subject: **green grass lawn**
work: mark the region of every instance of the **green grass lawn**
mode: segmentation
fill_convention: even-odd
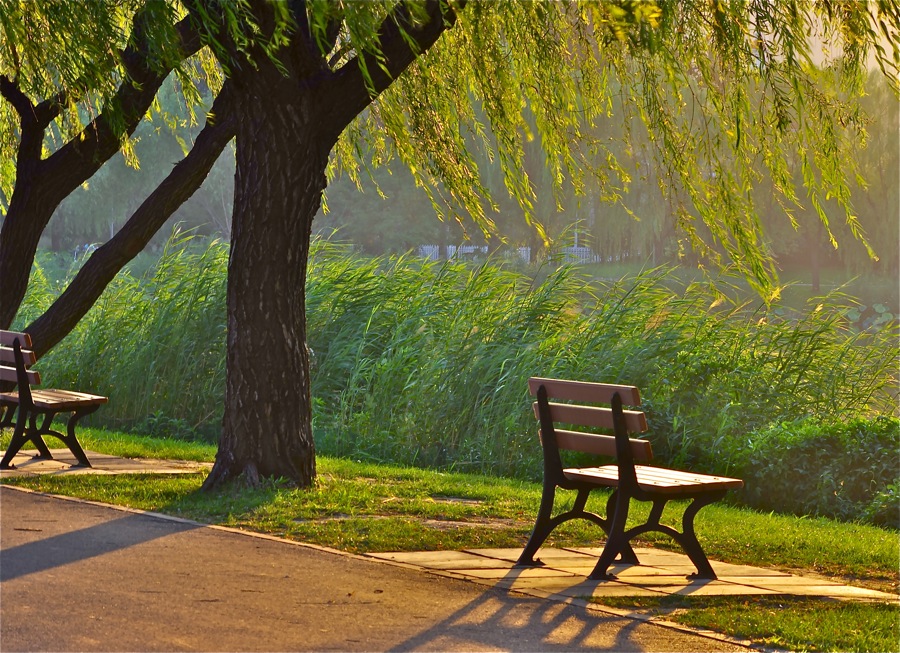
[[[47,476],[4,480],[8,483],[38,490],[171,514],[204,522],[238,527],[353,552],[523,546],[531,529],[541,495],[539,484],[494,477],[432,471],[319,457],[317,487],[303,491],[275,481],[253,490],[237,484],[216,493],[200,493],[203,475]],[[824,575],[842,581],[897,592],[900,545],[897,532],[866,525],[756,512],[723,504],[706,507],[697,518],[698,535],[711,559]],[[644,605],[641,598],[630,603],[635,608],[666,611],[668,618],[794,650],[896,650],[900,639],[900,612],[897,607],[807,599],[740,597],[733,599],[696,598],[675,604]],[[212,461],[216,447],[189,442],[166,440],[84,429],[80,438],[87,449],[124,456]],[[575,521],[556,529],[550,545],[596,545],[603,535],[590,523]],[[662,536],[648,536],[642,544],[678,550],[673,541]],[[607,497],[598,491],[591,501],[595,509],[602,512]],[[676,524],[684,505],[673,504],[667,520]],[[648,505],[636,504],[634,520],[646,517]],[[0,445],[6,445],[10,431],[6,431]]]
[[[628,608],[698,628],[712,630],[751,640],[768,647],[798,651],[865,651],[892,652],[900,650],[899,610],[897,606],[881,603],[858,603],[811,597],[781,596],[690,597],[671,595],[660,599],[639,597],[605,598],[603,603],[612,607]]]

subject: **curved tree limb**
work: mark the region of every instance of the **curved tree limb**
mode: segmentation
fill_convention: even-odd
[[[149,62],[147,42],[136,39],[135,43],[128,46],[122,56],[128,78],[109,102],[108,107],[116,107],[122,129],[116,129],[110,111],[105,110],[83,128],[81,133],[47,158],[42,165],[42,174],[46,177],[53,177],[53,189],[61,201],[100,168],[102,164],[118,151],[122,134],[133,134],[149,108],[158,90],[173,68],[159,70]],[[176,25],[183,59],[187,59],[197,53],[202,46],[199,37],[193,29],[190,19],[185,18]],[[54,103],[56,111],[61,107],[58,103]]]
[[[34,106],[29,99],[19,88],[17,83],[5,75],[0,75],[0,95],[12,105],[22,121],[27,120],[34,112]]]
[[[121,135],[132,133],[143,118],[162,83],[171,71],[171,67],[163,70],[153,67],[151,53],[146,40],[135,39],[122,55],[131,78],[123,82],[108,106],[118,108],[118,123],[112,120],[108,111],[104,110],[78,135],[45,160],[40,159],[45,129],[61,109],[64,96],[58,95],[36,106],[6,79],[0,92],[4,98],[12,97],[22,107],[23,97],[32,108],[29,119],[21,111],[22,131],[17,157],[17,174],[15,186],[0,233],[0,299],[0,328],[9,328],[25,295],[31,268],[40,237],[60,202],[95,173],[104,163],[118,151]],[[183,60],[195,54],[203,46],[187,17],[175,26],[180,38]],[[137,29],[140,19],[139,11],[134,20]]]
[[[406,5],[401,3],[382,22],[377,39],[381,47],[381,56],[377,58],[369,53],[362,53],[352,58],[333,74],[333,78],[326,84],[328,109],[323,114],[334,116],[330,123],[340,130],[332,135],[336,141],[342,130],[423,53],[429,49],[443,33],[455,24],[458,11],[464,7],[465,0],[457,3],[452,7],[442,0],[427,0],[424,9],[429,21],[416,25]],[[365,69],[369,71],[369,80],[365,78],[360,61],[361,56]]]
[[[20,88],[16,82],[4,75],[0,75],[0,96],[7,100],[19,116],[20,132],[20,137],[16,155],[16,170],[17,178],[29,179],[40,161],[44,132],[47,124],[41,124],[38,118],[37,108]]]
[[[46,312],[25,329],[32,337],[37,355],[41,356],[63,339],[94,304],[117,273],[140,252],[171,215],[199,188],[221,153],[234,136],[236,123],[230,85],[227,81],[215,100],[205,126],[198,135],[192,148],[185,158],[176,165],[170,173],[146,199],[114,237],[94,252],[67,287]]]

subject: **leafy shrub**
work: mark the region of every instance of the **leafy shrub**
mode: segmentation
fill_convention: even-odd
[[[737,462],[746,484],[743,493],[743,501],[751,506],[808,515],[828,516],[846,520],[864,520],[900,529],[900,469],[897,464],[900,447],[900,420],[888,416],[873,419],[857,419],[844,423],[824,424],[814,419],[775,424],[754,434],[748,440],[743,462]]]
[[[900,528],[900,484],[896,483],[892,483],[885,489],[877,493],[874,498],[865,509],[863,513],[863,520],[881,526],[889,526],[895,528]]]

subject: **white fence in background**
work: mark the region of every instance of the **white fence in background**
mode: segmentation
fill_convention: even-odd
[[[603,257],[588,247],[579,246],[565,247],[557,251],[557,255],[565,262],[592,263],[599,263],[603,261]],[[456,257],[465,258],[489,254],[489,248],[485,245],[448,245],[446,249],[446,258],[452,258]],[[417,254],[421,257],[434,261],[441,260],[441,247],[437,245],[422,245],[417,248]],[[528,264],[532,259],[531,247],[520,247],[515,250],[520,259]]]
[[[417,248],[417,253],[419,257],[426,258],[433,261],[436,261],[440,259],[440,247],[436,245],[422,245]]]
[[[595,263],[601,262],[601,256],[595,253],[591,248],[582,246],[577,246],[573,247],[567,247],[561,248],[560,252],[563,258],[566,262]]]
[[[487,255],[490,249],[485,245],[463,245],[459,246],[453,245],[448,245],[446,249],[447,258],[462,257],[471,257],[479,255]],[[422,257],[435,261],[441,259],[441,250],[440,246],[434,245],[420,245],[417,249],[417,254]]]

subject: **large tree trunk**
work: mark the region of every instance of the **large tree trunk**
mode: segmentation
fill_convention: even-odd
[[[325,170],[330,152],[345,127],[456,20],[440,0],[429,0],[424,7],[431,19],[423,24],[412,20],[405,4],[396,5],[379,30],[381,57],[363,53],[371,76],[366,80],[355,58],[332,72],[307,23],[305,2],[290,4],[296,24],[292,42],[283,44],[278,65],[257,44],[245,49],[235,45],[226,31],[219,35],[239,100],[235,190],[227,299],[228,328],[225,411],[216,462],[203,487],[208,490],[242,474],[253,485],[260,477],[285,478],[304,488],[315,481],[315,447],[312,433],[309,367],[305,319],[305,285],[312,223],[326,185]],[[252,0],[248,4],[263,35],[271,32],[276,21],[271,2]],[[326,29],[332,42],[339,36],[339,21]],[[201,13],[202,0],[187,5]]]
[[[249,483],[255,484],[259,477],[284,477],[302,486],[310,486],[315,478],[315,450],[311,424],[309,367],[305,322],[305,286],[312,220],[320,205],[326,183],[325,170],[330,143],[321,146],[314,113],[293,85],[269,64],[244,79],[237,140],[235,197],[227,294],[228,335],[225,412],[216,463],[204,486],[209,489],[243,473]]]

